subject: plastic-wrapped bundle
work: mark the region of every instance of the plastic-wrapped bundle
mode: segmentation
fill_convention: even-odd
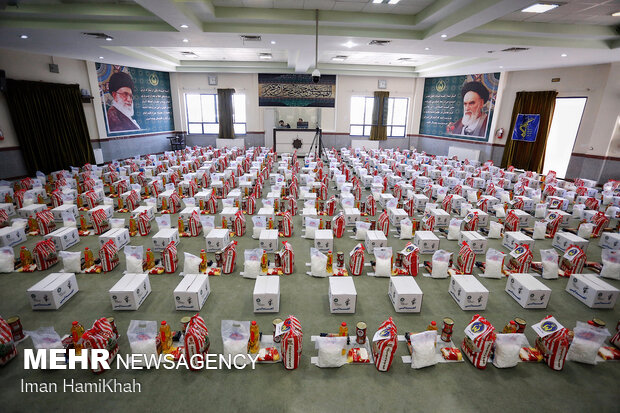
[[[143,273],[143,246],[130,246],[128,245],[124,247],[124,251],[126,259],[127,271],[129,273]]]
[[[339,367],[345,364],[347,360],[345,351],[343,355],[343,350],[346,346],[347,337],[318,337],[316,341],[316,346],[318,349],[318,361],[317,366],[323,368],[330,368]]]
[[[200,273],[200,265],[203,260],[199,257],[194,255],[186,252],[184,252],[184,274],[196,274]]]
[[[434,365],[437,363],[436,354],[436,347],[437,331],[427,331],[421,333],[410,335],[410,341],[412,349],[411,361],[412,359],[411,367],[417,369]]]
[[[250,321],[221,320],[221,328],[223,344],[223,355],[227,356],[246,355],[248,352],[248,342],[250,338]]]
[[[521,348],[528,345],[524,334],[511,333],[509,334],[496,334],[496,338],[494,352],[493,365],[498,368],[507,368],[516,366],[520,359],[519,355]]]
[[[365,241],[367,232],[370,228],[371,224],[367,222],[356,221],[356,235],[355,239],[358,240]]]
[[[462,220],[454,218],[452,219],[451,219],[449,224],[448,231],[447,239],[450,240],[458,240],[460,235]]]
[[[260,238],[260,234],[262,230],[266,229],[266,217],[264,216],[254,216],[253,218],[252,216],[253,228],[253,237],[254,239],[258,239]]]
[[[319,251],[320,250],[311,247],[311,274],[316,277],[327,277],[328,275],[326,267],[327,265],[327,256]]]
[[[505,254],[502,253],[492,248],[489,248],[486,254],[485,271],[481,276],[488,278],[501,278],[503,274],[502,275],[502,270]]]
[[[9,273],[14,271],[14,251],[12,247],[4,247],[0,249],[0,273]]]
[[[599,349],[603,344],[605,340],[610,334],[606,328],[595,327],[578,321],[574,331],[574,338],[568,351],[567,360],[570,360],[582,363],[591,364],[595,364],[595,360]]]
[[[306,218],[305,221],[305,238],[308,239],[314,239],[316,230],[319,229],[320,220],[318,219],[310,218]]]
[[[261,262],[263,250],[259,248],[257,249],[246,249],[244,252],[244,267],[243,276],[246,278],[255,278],[260,275],[261,275],[262,271],[261,266]]]
[[[491,239],[497,239],[501,238],[501,234],[503,227],[499,222],[494,221],[490,221],[490,225],[488,238]]]
[[[413,224],[411,220],[407,218],[407,219],[402,220],[400,223],[400,237],[398,237],[402,240],[408,240],[413,238]]]
[[[450,252],[443,250],[438,250],[433,254],[432,261],[432,271],[431,278],[448,278],[448,272],[450,256]]]
[[[602,277],[618,280],[620,280],[620,250],[610,250],[604,249],[601,254],[603,266],[600,275]]]
[[[594,225],[591,223],[583,223],[579,226],[578,231],[578,236],[587,240],[590,239],[593,231]]]
[[[546,250],[540,250],[542,265],[542,278],[547,279],[558,279],[559,268],[558,261],[559,259],[557,251],[553,249]]]
[[[532,238],[536,240],[545,239],[545,236],[547,228],[547,223],[544,221],[536,221],[534,224],[534,229]]]
[[[392,272],[392,247],[387,247],[385,248],[374,248],[374,254],[376,259],[375,272],[375,276],[380,277],[390,277]]]

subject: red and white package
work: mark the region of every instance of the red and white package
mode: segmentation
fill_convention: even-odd
[[[339,214],[332,219],[332,226],[333,236],[336,238],[342,238],[345,228],[345,220],[344,215],[341,211]]]
[[[419,248],[411,242],[408,242],[405,247],[400,253],[402,254],[402,264],[404,268],[408,270],[409,275],[416,276],[418,275],[419,263]]]
[[[397,347],[398,340],[397,335],[397,329],[391,317],[382,323],[379,327],[378,331],[374,334],[372,342],[372,349],[376,368],[380,371],[388,371],[392,363]]]
[[[11,360],[16,357],[18,352],[15,344],[14,339],[11,328],[5,320],[0,316],[0,348],[2,351],[0,354],[0,366],[3,366]]]
[[[149,218],[147,212],[143,212],[138,215],[138,230],[141,236],[146,236],[150,233],[151,227],[150,219]]]
[[[249,215],[254,215],[256,212],[256,197],[252,194],[247,198],[246,205],[246,213]]]
[[[193,211],[189,218],[188,223],[189,232],[192,237],[198,236],[201,232],[202,230],[202,226],[201,224],[199,215],[197,211]]]
[[[165,272],[168,273],[174,273],[177,269],[178,263],[178,259],[177,248],[174,241],[171,241],[164,249],[161,254],[162,254],[162,260]]]
[[[84,349],[90,350],[97,349],[104,349],[109,351],[108,356],[107,363],[110,364],[118,353],[119,348],[118,347],[117,337],[110,322],[106,318],[102,318],[95,321],[92,327],[84,332],[80,340]],[[98,374],[104,372],[105,370],[100,362],[92,369],[90,354],[88,351],[89,364],[93,372]]]
[[[519,230],[519,218],[514,211],[515,210],[510,210],[505,218],[504,229],[505,232],[514,232]]]
[[[113,270],[119,263],[118,250],[113,240],[108,240],[101,248],[99,252],[99,257],[101,261],[102,268],[104,272],[108,272]]]
[[[328,214],[326,215],[332,216],[334,215],[337,202],[335,197],[333,195],[330,199],[325,202],[324,207],[324,211]]]
[[[617,330],[615,334],[610,338],[610,343],[620,349],[620,322],[618,322],[616,329]]]
[[[564,254],[560,259],[559,266],[560,270],[564,271],[566,277],[572,274],[578,274],[582,273],[584,265],[586,261],[586,255],[584,251],[578,246],[574,245],[570,245],[566,250]]]
[[[461,349],[473,365],[479,369],[485,369],[494,344],[496,339],[495,329],[490,322],[480,315],[476,314],[464,331],[465,337],[461,345]]]
[[[596,238],[600,236],[604,228],[609,224],[610,218],[602,212],[597,212],[592,218],[592,222],[594,225],[591,236]]]
[[[291,245],[288,241],[283,241],[284,248],[279,252],[283,273],[288,275],[293,273],[294,267],[294,253]]]
[[[597,211],[599,207],[600,201],[593,197],[590,197],[586,199],[585,203],[586,209]]]
[[[33,254],[35,259],[36,265],[38,270],[46,270],[58,262],[58,256],[54,242],[50,239],[38,242],[33,250]]]
[[[46,235],[50,233],[56,229],[56,224],[52,212],[49,210],[45,210],[36,213],[36,219],[38,226],[40,235]]]
[[[243,236],[245,232],[246,228],[246,219],[242,211],[238,211],[235,213],[234,226],[234,231],[236,236]]]
[[[292,216],[290,212],[287,211],[283,213],[282,220],[282,232],[284,237],[291,237],[293,234],[293,221]]]
[[[362,243],[358,243],[352,250],[350,253],[349,264],[349,269],[352,275],[361,275],[363,270],[365,258],[364,255],[364,251],[365,249]]]
[[[190,320],[187,325],[184,336],[184,348],[186,361],[193,360],[195,362],[187,364],[191,370],[198,370],[195,366],[199,366],[204,359],[204,355],[207,354],[210,346],[210,342],[207,328],[203,318],[196,314]]]
[[[516,273],[527,273],[529,272],[533,256],[532,252],[527,244],[521,244],[523,245],[518,245],[509,253],[506,268],[508,271]]]
[[[546,233],[546,237],[553,238],[559,228],[562,221],[562,216],[556,212],[552,211],[553,212],[549,212],[545,218],[545,222],[547,222]]]
[[[477,208],[484,212],[488,212],[488,198],[482,198],[478,200],[477,204]]]
[[[449,213],[451,213],[452,208],[452,204],[453,194],[447,194],[443,200],[442,203],[442,209]]]
[[[327,199],[328,190],[327,189],[327,185],[326,185],[322,183],[319,189],[318,194],[318,198],[322,200],[323,200]]]
[[[223,265],[222,272],[225,274],[231,274],[234,270],[236,259],[236,249],[237,241],[231,241],[223,250],[223,254],[222,258],[223,260]]]
[[[302,352],[302,343],[303,337],[302,326],[298,319],[293,316],[289,316],[283,323],[280,330],[282,334],[281,336],[282,356],[285,369],[290,370],[296,369],[299,365]]]
[[[435,216],[430,213],[430,211],[426,211],[422,217],[421,222],[421,226],[423,230],[428,231],[433,231],[435,226]]]
[[[463,242],[460,248],[456,263],[456,267],[457,271],[461,274],[472,274],[476,256],[472,249],[467,242]]]
[[[380,215],[377,221],[377,227],[376,229],[383,232],[386,237],[388,237],[389,233],[389,218],[386,210],[383,210],[383,211]]]
[[[140,195],[139,194],[136,190],[132,190],[125,200],[125,205],[128,210],[132,211],[139,206],[140,199]]]
[[[409,217],[413,217],[415,212],[415,200],[413,199],[408,199],[403,202],[403,208],[407,213]]]
[[[168,210],[172,213],[177,213],[180,211],[181,205],[181,199],[177,193],[173,192],[169,197],[168,202]]]
[[[53,190],[50,196],[53,208],[59,207],[59,206],[63,205],[64,202],[62,198],[62,192],[59,190]]]
[[[103,209],[99,209],[92,212],[91,218],[92,216],[92,222],[95,234],[99,235],[107,231],[110,227],[109,220],[104,210]]]
[[[539,337],[536,340],[536,347],[540,350],[547,365],[553,369],[558,371],[563,369],[568,350],[570,346],[570,341],[568,329],[564,328],[553,316],[549,315],[540,322],[536,324],[532,325],[532,327]]]
[[[286,201],[286,212],[288,212],[293,216],[297,215],[298,209],[297,204],[297,200],[291,196],[292,197],[287,198]]]
[[[371,193],[369,196],[368,194],[366,201],[365,210],[368,215],[373,216],[376,214],[376,200],[375,200],[373,195]]]
[[[463,221],[464,225],[464,231],[478,231],[479,217],[477,212],[468,212]]]

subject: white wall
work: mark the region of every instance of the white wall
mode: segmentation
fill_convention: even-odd
[[[5,70],[7,78],[22,80],[40,81],[54,83],[79,84],[80,88],[88,89],[93,94],[88,77],[85,61],[54,57],[44,55],[19,52],[4,49],[0,51],[0,68]],[[10,119],[10,115],[4,95],[0,93],[0,129],[4,132],[5,139],[0,142],[0,148],[19,146],[16,134]],[[95,106],[90,102],[83,105],[91,141],[99,138],[95,113]],[[48,66],[52,61],[59,66],[59,73],[51,73]]]

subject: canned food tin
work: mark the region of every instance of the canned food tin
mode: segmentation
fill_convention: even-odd
[[[337,251],[337,267],[340,268],[344,268],[344,253],[339,251],[338,253]]]
[[[359,344],[365,344],[366,342],[366,333],[367,327],[366,323],[362,322],[358,322],[356,326],[356,342]]]
[[[371,220],[370,223],[370,230],[375,230],[376,226],[376,222],[375,220]]]
[[[395,265],[397,267],[402,267],[403,259],[403,255],[401,252],[397,252],[396,256]]]
[[[445,342],[450,342],[454,325],[454,321],[450,318],[444,318],[443,321],[443,328],[441,334],[441,340]]]
[[[276,343],[280,343],[281,339],[279,335],[277,337],[276,334],[276,325],[282,323],[282,320],[278,318],[276,319],[274,319],[272,323],[273,323],[273,342]]]
[[[24,338],[23,329],[20,319],[18,316],[13,316],[15,317],[8,318],[7,321],[8,324],[11,329],[14,341],[19,341],[23,339]]]
[[[223,265],[223,252],[224,251],[220,250],[215,253],[216,268],[217,267],[222,267]]]
[[[183,327],[183,332],[185,332],[189,323],[191,319],[191,317],[187,316],[184,317],[180,319],[182,320],[180,320]]]
[[[517,329],[516,333],[524,333],[526,326],[526,322],[524,319],[516,317],[514,320],[517,325]]]
[[[116,336],[117,337],[119,337],[119,334],[116,326],[114,317],[108,317],[107,320],[111,325]]]

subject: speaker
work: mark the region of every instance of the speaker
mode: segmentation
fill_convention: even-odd
[[[0,92],[5,92],[6,90],[6,74],[4,70],[0,70]]]

